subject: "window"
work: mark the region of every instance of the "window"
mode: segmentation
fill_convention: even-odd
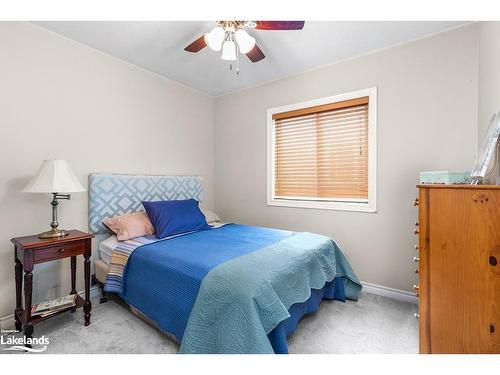
[[[372,88],[350,93],[268,110],[268,205],[375,212],[376,206],[376,88]]]

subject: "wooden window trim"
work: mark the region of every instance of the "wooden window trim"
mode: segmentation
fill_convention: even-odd
[[[377,88],[369,88],[345,94],[274,108],[268,109],[267,158],[267,205],[276,206],[350,211],[365,212],[376,212],[377,208],[376,154],[377,120]],[[346,107],[368,104],[368,121],[369,125],[366,130],[368,134],[367,140],[368,146],[368,199],[355,199],[343,198],[339,199],[299,197],[286,196],[281,197],[274,194],[274,162],[275,148],[274,122],[277,120],[333,110]]]

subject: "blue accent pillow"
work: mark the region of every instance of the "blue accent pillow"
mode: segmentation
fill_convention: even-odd
[[[156,238],[163,238],[174,235],[188,232],[208,229],[212,228],[207,223],[204,215],[199,208],[199,202],[194,199],[186,200],[158,201],[151,202],[143,201],[142,203],[155,230]]]

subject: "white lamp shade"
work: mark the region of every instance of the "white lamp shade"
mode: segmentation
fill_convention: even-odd
[[[205,42],[210,49],[216,51],[220,51],[225,37],[225,30],[221,27],[219,26],[214,28],[211,32],[205,34],[204,37]]]
[[[23,190],[23,192],[40,193],[63,193],[82,192],[86,190],[78,180],[72,171],[68,163],[64,160],[44,160],[38,172]]]
[[[238,29],[235,34],[235,38],[238,44],[239,49],[242,54],[246,54],[250,52],[254,47],[256,42],[254,38],[249,35],[246,31],[242,29]]]
[[[234,42],[230,40],[226,41],[225,41],[223,45],[221,59],[224,60],[236,60],[236,46]]]

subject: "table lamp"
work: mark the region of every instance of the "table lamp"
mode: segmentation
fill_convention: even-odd
[[[71,195],[69,193],[86,191],[80,183],[72,171],[68,163],[64,160],[44,160],[38,172],[23,190],[23,192],[38,193],[51,193],[53,197],[51,202],[52,208],[52,221],[50,225],[52,229],[48,231],[39,234],[38,237],[43,239],[63,237],[69,234],[67,231],[58,229],[57,205],[59,204],[58,199],[70,199]]]

